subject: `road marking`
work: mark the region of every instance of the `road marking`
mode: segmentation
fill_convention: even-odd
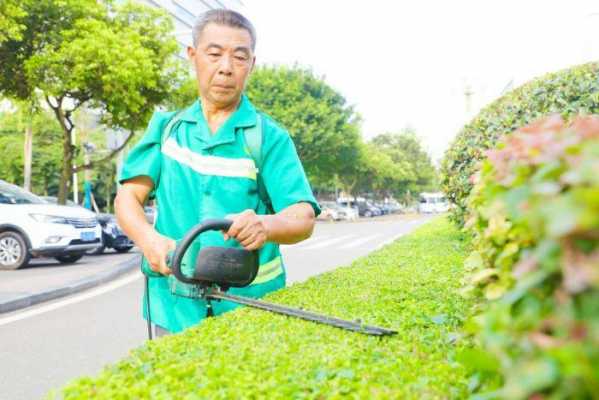
[[[302,247],[302,249],[307,250],[311,250],[318,249],[329,246],[336,243],[341,242],[354,236],[353,234],[349,234],[351,235],[347,235],[341,236],[327,240],[311,245],[310,246]]]
[[[363,238],[359,238],[355,240],[343,245],[343,246],[338,247],[338,249],[347,249],[354,248],[366,243],[379,237],[383,235],[381,234],[375,234]]]
[[[391,238],[384,242],[380,244],[376,247],[376,250],[380,249],[385,246],[393,242],[401,237],[405,235],[413,232],[414,228],[418,226],[418,221],[411,221],[406,224],[406,225],[409,229],[407,231],[397,234]]]
[[[73,304],[101,295],[131,283],[143,277],[138,270],[135,273],[110,283],[64,300],[19,313],[5,318],[0,318],[0,326],[42,314]]]
[[[330,237],[332,235],[323,235],[316,237],[312,237],[306,240],[296,244],[288,244],[280,245],[281,248],[298,248],[306,246],[316,242],[320,242],[323,239]]]

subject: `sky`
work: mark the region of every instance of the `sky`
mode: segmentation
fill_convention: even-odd
[[[438,162],[460,128],[485,105],[502,94],[507,88],[516,87],[537,76],[588,61],[599,60],[599,1],[581,0],[518,0],[441,1],[423,0],[403,1],[301,0],[244,0],[243,12],[255,25],[257,32],[257,64],[291,65],[295,63],[309,68],[344,96],[362,117],[362,133],[366,140],[384,132],[398,132],[407,127],[414,129],[434,161]],[[468,108],[465,93],[471,92]]]

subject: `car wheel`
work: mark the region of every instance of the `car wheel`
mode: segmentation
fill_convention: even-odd
[[[77,262],[77,261],[83,257],[83,254],[69,254],[65,255],[57,256],[54,258],[62,264],[68,264]]]
[[[364,214],[365,217],[371,217],[372,215],[373,214],[369,211],[366,211]]]
[[[13,231],[6,231],[1,233],[0,234],[0,270],[15,270],[25,266],[29,262],[30,256],[28,251],[26,242],[22,235]]]
[[[132,248],[132,246],[126,246],[128,247],[123,247],[115,248],[115,251],[119,253],[124,253],[129,252]]]
[[[87,251],[86,254],[93,255],[98,255],[103,254],[103,253],[105,250],[105,246],[103,243],[102,245],[98,247],[95,249]]]

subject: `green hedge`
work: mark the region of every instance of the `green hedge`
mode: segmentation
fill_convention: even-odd
[[[501,141],[498,150],[489,151],[469,200],[470,216],[465,226],[474,232],[474,250],[465,263],[472,270],[471,289],[492,301],[481,312],[472,328],[484,349],[466,362],[476,369],[501,377],[502,385],[487,397],[517,399],[538,398],[599,399],[599,117],[579,117],[567,126],[559,116],[554,115],[514,132]]]
[[[453,219],[459,223],[463,223],[466,210],[466,200],[472,188],[470,177],[475,173],[479,161],[483,159],[485,150],[494,147],[500,137],[545,115],[558,112],[565,118],[579,113],[592,114],[599,113],[599,63],[595,62],[552,73],[536,79],[512,91],[495,101],[485,108],[469,123],[463,128],[447,151],[442,163],[442,185],[450,200],[457,206],[453,212]]]
[[[472,305],[458,294],[463,277],[464,239],[447,219],[441,218],[350,266],[322,275],[269,296],[268,300],[352,319],[361,317],[364,322],[394,328],[399,332],[396,336],[383,338],[370,337],[304,321],[245,308],[215,318],[180,334],[147,343],[118,364],[108,367],[96,377],[79,379],[68,385],[57,395],[69,399],[117,399],[140,398],[164,399],[309,398],[334,398],[345,396],[352,398],[456,398],[468,396],[466,370],[453,356],[467,345],[459,333],[463,315]]]

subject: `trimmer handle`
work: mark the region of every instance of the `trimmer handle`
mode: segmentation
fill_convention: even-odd
[[[233,221],[226,219],[208,219],[193,227],[182,239],[177,246],[172,257],[171,266],[173,273],[178,280],[185,283],[193,284],[198,283],[193,280],[185,276],[181,271],[181,263],[185,253],[197,236],[204,232],[213,230],[218,231],[227,231],[233,223]]]

